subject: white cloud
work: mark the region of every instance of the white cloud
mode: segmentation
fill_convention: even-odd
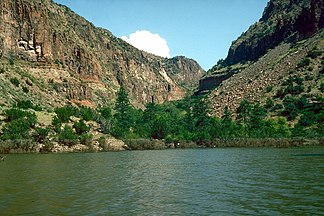
[[[120,38],[127,42],[139,49],[159,56],[166,57],[170,58],[170,50],[168,46],[167,41],[158,34],[151,33],[150,31],[144,30],[138,30],[134,33],[132,33],[128,36],[130,37],[124,36]]]

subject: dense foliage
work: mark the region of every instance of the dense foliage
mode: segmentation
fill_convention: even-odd
[[[244,100],[233,114],[227,107],[220,119],[209,115],[210,112],[206,96],[193,96],[177,101],[160,104],[151,103],[147,104],[144,110],[134,108],[130,103],[127,93],[121,88],[113,110],[108,106],[93,109],[85,107],[76,107],[69,105],[55,109],[55,114],[50,127],[43,127],[38,124],[35,113],[38,108],[28,101],[19,101],[14,108],[3,111],[3,119],[0,123],[1,128],[0,140],[23,144],[22,140],[48,144],[48,138],[51,134],[51,139],[63,144],[70,146],[80,143],[91,147],[93,136],[89,122],[95,122],[100,127],[98,132],[111,135],[128,141],[132,148],[152,148],[145,139],[163,140],[167,143],[194,142],[199,145],[209,145],[218,139],[227,140],[238,138],[281,138],[304,137],[314,138],[324,136],[324,123],[323,98],[314,98],[311,102],[304,94],[296,96],[290,93],[284,96],[282,103],[278,103],[275,98],[268,98],[264,105]],[[290,77],[282,86],[288,86],[291,82],[302,83],[297,77]],[[137,139],[142,144],[136,147]]]
[[[226,108],[223,115],[220,119],[209,115],[209,110],[206,97],[200,96],[196,96],[188,97],[182,100],[163,104],[159,104],[149,103],[144,110],[138,110],[131,106],[128,100],[127,94],[124,90],[120,90],[115,107],[114,115],[111,114],[111,109],[106,108],[107,112],[105,119],[108,119],[114,129],[112,133],[116,136],[123,139],[134,138],[142,138],[163,139],[167,142],[188,141],[194,141],[200,144],[219,138],[223,139],[230,138],[286,138],[302,136],[305,137],[316,137],[323,136],[323,109],[321,105],[324,100],[320,98],[316,101],[310,102],[305,96],[295,97],[293,93],[284,97],[283,104],[277,104],[269,97],[264,105],[243,100],[235,113],[232,113]],[[294,82],[301,85],[303,81],[296,77],[290,77],[287,82],[288,84]],[[288,121],[295,121],[299,120],[294,124]]]

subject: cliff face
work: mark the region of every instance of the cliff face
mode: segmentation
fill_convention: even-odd
[[[203,74],[203,69],[193,60],[182,57],[177,57],[170,59],[159,57],[139,50],[120,39],[112,35],[109,31],[96,27],[64,6],[58,5],[49,0],[1,0],[0,5],[0,57],[15,62],[19,61],[21,70],[39,80],[46,86],[54,85],[59,96],[70,101],[87,101],[98,104],[114,98],[117,90],[121,85],[130,95],[134,104],[142,105],[148,102],[162,102],[181,98]],[[14,75],[22,79],[26,78],[16,71]],[[9,65],[5,67],[8,73],[14,69]]]
[[[253,25],[231,45],[227,58],[218,62],[200,81],[198,91],[195,93],[200,94],[208,92],[212,114],[219,116],[223,114],[225,107],[227,107],[234,112],[242,100],[246,99],[252,102],[265,103],[267,98],[273,99],[278,106],[282,106],[284,97],[276,97],[284,89],[291,96],[291,91],[287,90],[285,84],[294,77],[299,77],[302,82],[299,87],[304,90],[297,95],[292,95],[294,97],[299,97],[303,94],[310,102],[323,97],[323,93],[319,91],[321,83],[323,83],[323,52],[324,2],[319,0],[270,0],[264,12],[262,17],[257,23]],[[308,66],[302,66],[306,61]],[[315,57],[312,53],[316,53]]]
[[[320,0],[271,0],[265,9],[262,17],[257,23],[251,26],[247,32],[240,36],[237,40],[233,42],[229,50],[227,58],[225,59],[225,63],[229,65],[247,61],[255,60],[262,56],[270,49],[275,47],[285,40],[290,41],[298,41],[309,37],[315,33],[320,29],[324,27],[324,3]]]

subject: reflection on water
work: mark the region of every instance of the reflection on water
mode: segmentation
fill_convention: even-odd
[[[139,151],[110,153],[78,154],[37,154],[7,155],[6,161],[0,163],[0,215],[178,215],[316,215],[324,211],[324,166],[323,147],[307,148],[275,149],[269,148],[252,149],[244,148],[187,150]]]

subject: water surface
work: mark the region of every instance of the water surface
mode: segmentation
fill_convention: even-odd
[[[237,148],[151,151],[134,151],[102,153],[53,154],[26,154],[8,155],[5,161],[0,163],[0,215],[319,215],[324,213],[324,147],[311,147],[305,148],[274,149],[270,148]]]

